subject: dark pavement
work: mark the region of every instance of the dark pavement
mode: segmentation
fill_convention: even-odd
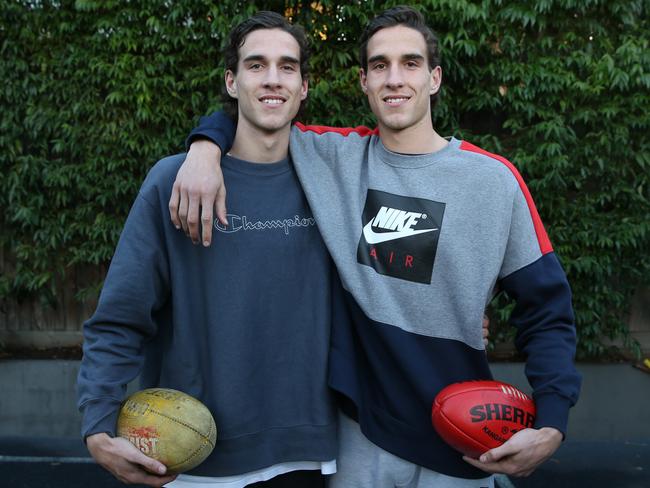
[[[68,439],[25,437],[0,437],[0,487],[5,488],[124,488],[124,484],[115,479],[112,475],[93,462],[84,444],[78,439]],[[135,488],[144,485],[129,485]]]
[[[650,440],[639,442],[565,442],[550,460],[540,467],[528,478],[510,478],[510,482],[517,488],[572,488],[576,487],[603,488],[650,488]]]
[[[553,457],[531,476],[524,479],[497,479],[499,488],[573,488],[577,487],[600,488],[650,488],[650,440],[635,442],[566,442]],[[82,442],[76,439],[0,437],[0,487],[5,488],[119,488],[124,486],[101,468],[92,462]]]

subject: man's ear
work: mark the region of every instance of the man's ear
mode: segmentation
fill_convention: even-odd
[[[364,93],[367,93],[367,79],[365,71],[362,67],[359,71],[360,80],[360,84],[361,88]]]
[[[228,93],[231,97],[236,99],[238,98],[237,83],[234,73],[230,70],[226,70],[225,75],[225,83],[226,89]]]
[[[307,98],[308,92],[308,80],[304,80],[302,81],[301,94],[301,100],[305,100]]]
[[[431,72],[430,77],[430,95],[437,93],[440,89],[441,84],[442,80],[442,70],[440,66],[436,66]]]

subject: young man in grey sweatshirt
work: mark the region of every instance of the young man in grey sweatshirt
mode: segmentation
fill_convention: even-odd
[[[570,289],[524,181],[511,163],[464,141],[439,137],[432,125],[430,97],[435,99],[442,79],[436,38],[418,13],[404,6],[381,13],[367,27],[361,39],[361,86],[378,121],[379,131],[293,125],[290,144],[297,172],[326,243],[341,276],[353,324],[338,327],[334,321],[330,354],[329,385],[341,394],[340,446],[339,469],[329,486],[481,487],[494,483],[485,473],[529,474],[558,448],[566,430],[569,409],[577,399],[581,379],[574,366],[575,334]],[[491,377],[480,339],[480,314],[499,288],[518,301],[510,321],[517,327],[517,347],[527,355],[527,372],[539,413],[534,428],[521,430],[506,443],[476,459],[464,458],[441,440],[430,425],[430,404],[439,390],[453,382]],[[198,240],[198,201],[203,205],[203,242],[209,245],[214,200],[220,222],[225,220],[224,191],[217,161],[219,149],[203,140],[193,147],[176,181],[170,204],[172,220]],[[226,151],[230,143],[222,134],[231,121],[218,114],[205,118],[191,136],[212,139]],[[197,182],[210,180],[213,186],[197,192]]]

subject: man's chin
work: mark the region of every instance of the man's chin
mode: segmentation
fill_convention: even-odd
[[[393,117],[389,117],[384,119],[378,119],[379,124],[387,129],[392,131],[397,132],[404,130],[408,128],[413,124],[406,120],[401,119]]]
[[[261,131],[267,134],[272,134],[283,130],[290,126],[293,118],[288,119],[284,117],[280,120],[262,120],[258,121],[255,125]]]

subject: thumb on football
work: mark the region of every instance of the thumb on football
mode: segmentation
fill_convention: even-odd
[[[133,461],[135,462],[143,467],[147,471],[159,475],[164,475],[167,470],[166,466],[160,462],[154,459],[148,457],[140,452],[140,459]]]
[[[141,466],[148,472],[160,475],[164,475],[167,469],[165,465],[157,460],[147,456],[131,443],[127,441],[124,445],[124,449],[128,449],[128,453],[125,457],[130,462]]]
[[[520,450],[512,443],[507,442],[502,445],[496,448],[494,448],[486,452],[479,457],[480,462],[485,463],[499,462],[501,459],[514,454]]]

